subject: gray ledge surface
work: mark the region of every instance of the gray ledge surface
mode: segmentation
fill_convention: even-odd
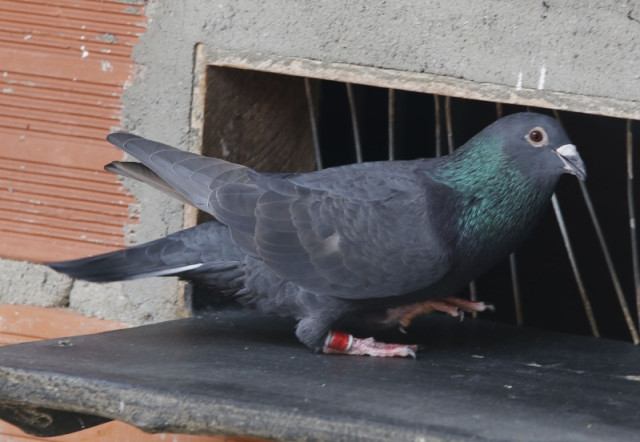
[[[627,343],[535,331],[477,319],[459,320],[433,315],[418,319],[409,330],[409,335],[386,334],[385,339],[419,341],[424,347],[416,359],[392,359],[315,354],[295,341],[293,321],[233,310],[203,316],[99,334],[0,347],[0,417],[40,436],[50,436],[73,432],[117,418],[150,432],[243,435],[284,440],[574,440],[633,440],[640,430],[640,349]]]

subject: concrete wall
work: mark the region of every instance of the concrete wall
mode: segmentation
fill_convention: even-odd
[[[444,78],[469,82],[484,87],[499,86],[514,93],[526,91],[533,97],[559,92],[574,96],[606,100],[621,115],[640,115],[640,9],[638,1],[588,0],[546,0],[438,1],[410,0],[390,2],[363,0],[308,2],[304,1],[196,0],[150,0],[146,12],[150,20],[148,30],[135,50],[134,57],[139,66],[138,76],[123,97],[125,108],[123,122],[124,129],[183,148],[189,147],[196,44],[204,42],[209,48],[273,56],[296,57],[435,75]],[[174,279],[159,279],[103,285],[63,282],[31,265],[28,270],[37,282],[27,295],[59,293],[57,304],[68,302],[72,308],[88,314],[140,323],[186,315],[179,294],[179,285]],[[127,184],[140,202],[140,221],[130,239],[139,243],[179,229],[183,224],[183,207],[143,185]]]

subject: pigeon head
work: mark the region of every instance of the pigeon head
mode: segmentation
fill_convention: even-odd
[[[527,235],[543,213],[561,175],[569,173],[583,180],[586,176],[585,166],[576,149],[558,121],[548,116],[534,113],[518,113],[501,118],[483,130],[454,152],[449,159],[443,157],[433,175],[435,180],[455,190],[458,199],[463,202],[457,230],[465,256],[479,256],[485,253],[494,257],[501,257],[514,250]]]
[[[500,136],[503,152],[515,168],[527,175],[547,179],[554,179],[565,173],[573,174],[581,180],[586,179],[586,168],[577,150],[558,121],[548,116],[540,114],[527,112],[514,114],[500,119],[485,129],[482,133]]]

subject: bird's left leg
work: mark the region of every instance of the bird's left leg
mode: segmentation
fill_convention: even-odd
[[[493,305],[482,302],[472,301],[455,297],[447,297],[449,298],[435,299],[393,308],[387,309],[387,323],[392,317],[394,322],[397,321],[402,331],[409,326],[413,319],[421,315],[436,311],[442,312],[454,317],[463,317],[465,312],[482,312],[486,310],[493,311],[496,309]]]
[[[409,356],[415,358],[418,347],[414,345],[396,344],[392,344],[375,341],[372,337],[364,339],[355,337],[350,334],[331,329],[331,324],[333,321],[330,317],[314,316],[301,319],[296,328],[296,334],[300,341],[316,351],[321,351],[325,353],[356,355],[365,355],[383,357],[405,357]]]
[[[388,343],[376,341],[373,337],[365,338],[357,338],[350,334],[334,330],[331,330],[327,335],[323,349],[323,353],[329,353],[355,355],[365,355],[379,357],[408,357],[416,358],[417,345],[412,345]]]

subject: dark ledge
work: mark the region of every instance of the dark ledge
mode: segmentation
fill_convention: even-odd
[[[291,320],[262,316],[249,312],[230,311],[207,316],[100,334],[0,347],[0,417],[36,435],[47,436],[66,434],[116,418],[151,432],[245,435],[276,439],[339,440],[436,440],[440,439],[509,440],[633,440],[640,430],[640,350],[631,344],[521,329],[481,320],[468,319],[463,322],[434,314],[417,322],[409,331],[425,345],[417,359],[386,359],[314,354],[296,341]],[[390,337],[398,341],[404,337],[399,334]]]

